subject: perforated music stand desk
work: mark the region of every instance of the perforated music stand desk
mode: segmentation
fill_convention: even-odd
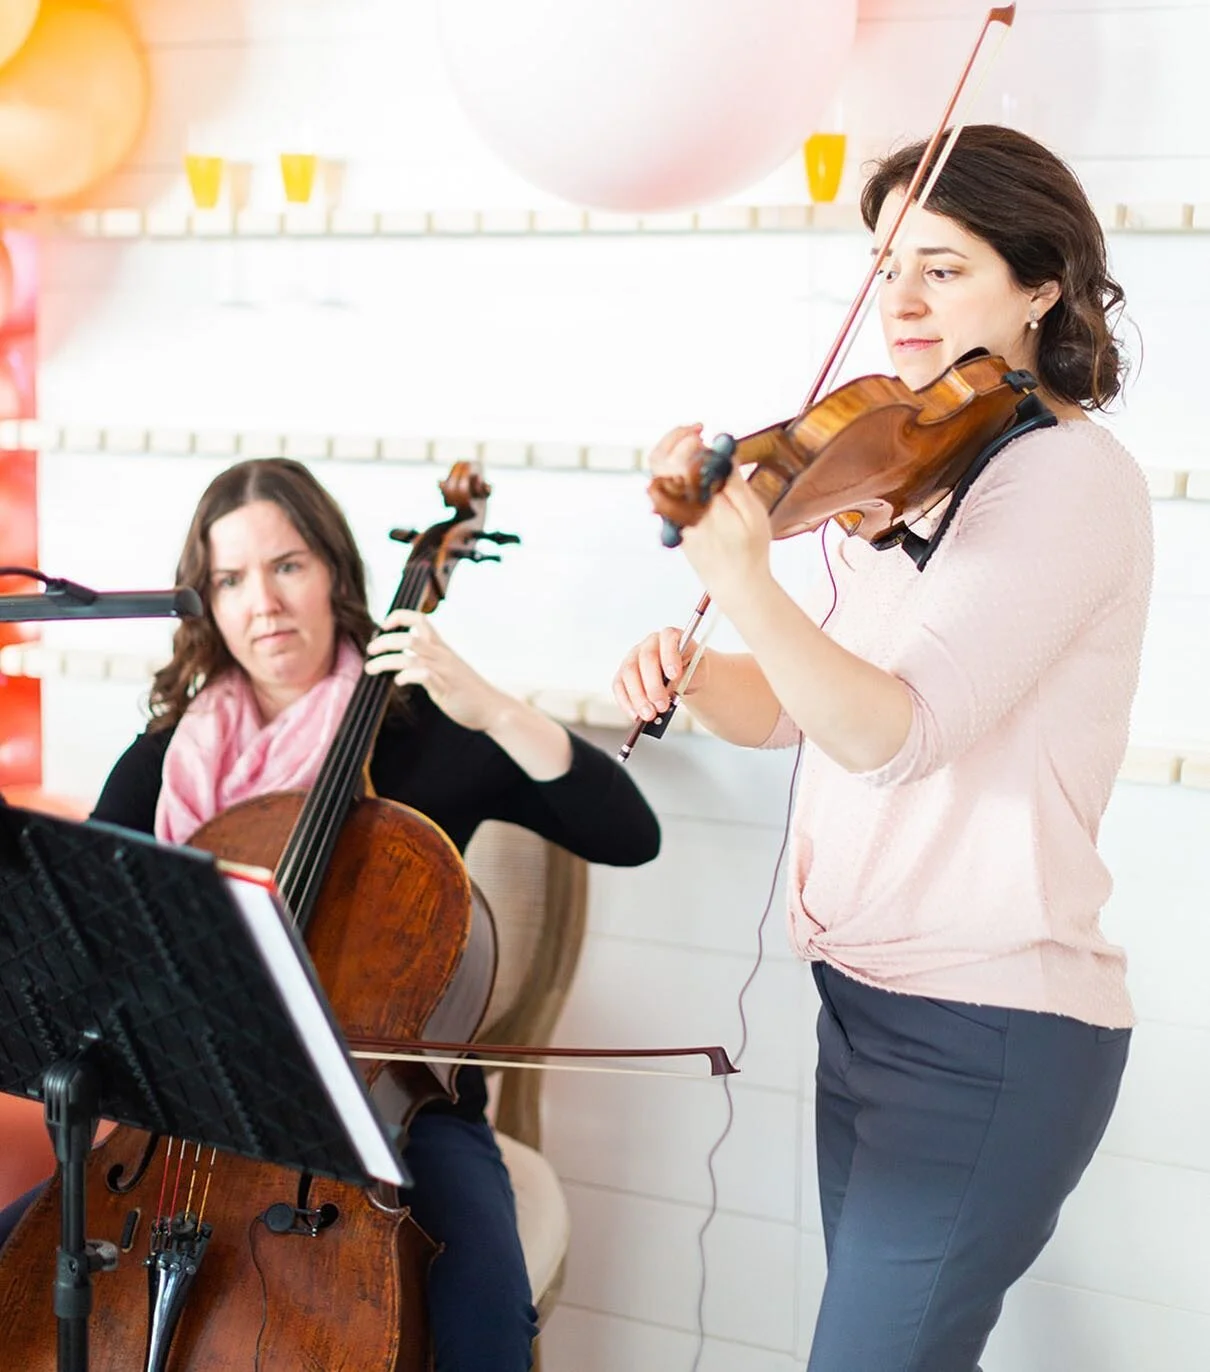
[[[77,823],[0,805],[0,1090],[44,1100],[63,1175],[63,1235],[55,1293],[60,1372],[85,1372],[91,1292],[84,1229],[84,1165],[98,1117],[364,1187],[375,1178],[403,1186],[411,1180],[351,1061],[305,950],[267,885],[225,874],[211,854],[159,844],[143,835],[97,822]]]

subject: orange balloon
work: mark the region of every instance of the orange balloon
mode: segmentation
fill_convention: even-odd
[[[0,72],[0,199],[39,201],[62,199],[80,192],[116,168],[129,152],[142,127],[148,103],[149,80],[146,62],[126,21],[111,9],[86,0],[44,0],[25,45]]]
[[[36,19],[39,7],[39,0],[0,0],[0,64],[8,61],[24,43]]]

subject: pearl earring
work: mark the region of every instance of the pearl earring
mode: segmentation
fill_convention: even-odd
[[[1028,327],[1031,331],[1035,331],[1039,328],[1037,312],[1036,309],[1030,309]]]

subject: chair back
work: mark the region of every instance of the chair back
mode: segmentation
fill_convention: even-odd
[[[497,926],[499,961],[495,985],[478,1040],[487,1043],[548,1044],[568,994],[580,954],[585,929],[587,894],[587,862],[527,830],[499,820],[481,824],[464,855],[470,875],[487,899]],[[541,1144],[540,1099],[544,1072],[503,1068],[496,1120],[497,1129],[540,1151]]]

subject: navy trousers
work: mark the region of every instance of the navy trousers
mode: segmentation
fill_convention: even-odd
[[[531,1345],[537,1333],[537,1321],[517,1230],[512,1186],[489,1125],[434,1111],[421,1111],[411,1126],[406,1158],[416,1185],[403,1196],[418,1224],[445,1247],[430,1268],[429,1309],[436,1372],[528,1372],[532,1365]],[[0,1247],[39,1190],[39,1186],[0,1212]]]
[[[978,1372],[978,1360],[1001,1309],[1005,1291],[1031,1264],[1054,1231],[1061,1206],[1091,1159],[1111,1116],[1128,1051],[1130,1031],[1101,1029],[1064,1016],[907,996],[863,986],[820,962],[812,965],[821,996],[816,1102],[818,1176],[828,1271],[807,1372]]]
[[[485,1122],[469,1122],[449,1114],[422,1110],[411,1125],[405,1157],[415,1181],[414,1189],[403,1194],[418,1224],[446,1248],[431,1264],[429,1287],[429,1308],[436,1372],[526,1372],[532,1366],[531,1343],[539,1330],[517,1229],[513,1190],[491,1129]]]

